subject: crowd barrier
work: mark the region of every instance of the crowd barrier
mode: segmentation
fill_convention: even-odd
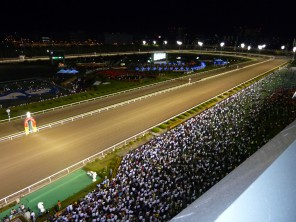
[[[80,161],[79,162],[68,167],[39,181],[31,185],[12,194],[0,199],[0,207],[3,207],[45,186],[53,182],[74,171],[83,167],[89,162],[91,162],[98,158],[101,158],[109,152],[111,152],[120,147],[138,139],[145,136],[149,131],[155,127],[164,123],[171,119],[175,118],[182,113],[176,115],[141,132],[118,143],[108,148]],[[74,119],[82,118],[88,115],[92,115],[99,112],[120,106],[127,103],[132,102],[146,98],[165,92],[171,91],[177,88],[183,87],[197,83],[198,81],[194,82],[188,83],[176,87],[164,90],[163,91],[154,93],[134,99],[100,109],[83,114],[68,118],[64,120],[54,122],[54,123],[47,124],[39,128],[39,130],[65,123],[69,121],[74,121]],[[234,87],[226,91],[230,91],[236,88],[240,85],[242,85],[259,77],[257,76]],[[224,92],[214,97],[209,99],[202,103],[206,103],[214,98],[218,97],[226,92]],[[270,72],[275,70],[281,66],[275,68],[260,75],[263,75]],[[184,113],[197,106],[194,106],[182,112]],[[21,133],[22,136],[25,133]]]

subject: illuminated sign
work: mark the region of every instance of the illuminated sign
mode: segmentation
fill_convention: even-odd
[[[27,117],[24,121],[24,123],[25,131],[26,135],[30,133],[37,132],[36,120],[31,116],[30,112],[27,112]]]
[[[64,51],[62,50],[51,50],[49,54],[50,59],[52,64],[58,64],[62,59],[62,63],[65,63],[65,58]]]
[[[53,60],[64,59],[64,57],[60,56],[53,56],[52,58]]]
[[[166,59],[166,53],[154,53],[153,56],[153,61],[158,61],[159,60]]]

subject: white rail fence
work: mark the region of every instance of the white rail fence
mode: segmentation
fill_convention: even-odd
[[[51,128],[58,125],[62,125],[69,122],[73,122],[75,120],[81,119],[105,111],[112,109],[141,100],[154,96],[181,88],[187,86],[191,84],[198,83],[196,82],[191,82],[163,90],[139,97],[115,104],[105,107],[101,108],[81,114],[77,115],[61,120],[60,120],[47,124],[38,127],[38,131],[48,128]],[[0,138],[0,142],[7,140],[11,140],[18,137],[26,135],[25,132],[20,132],[6,136]],[[78,102],[63,106],[64,107],[73,105],[81,103],[86,101],[86,99],[85,101]],[[44,110],[39,112],[33,113],[36,114],[47,111],[49,110]],[[25,118],[25,114],[24,116],[16,117],[14,118]],[[221,73],[224,74],[234,71],[232,70],[227,72]],[[50,109],[51,110],[58,109],[58,107]],[[90,101],[98,98],[92,98],[94,99],[87,100],[88,101]],[[186,76],[187,79],[190,75]],[[186,77],[181,77],[181,78],[185,78]],[[120,94],[118,93],[113,93],[116,94]]]
[[[14,201],[23,197],[53,182],[74,171],[83,167],[89,162],[91,162],[98,158],[101,158],[109,152],[111,152],[118,148],[122,147],[123,145],[127,145],[129,142],[134,141],[139,138],[143,137],[153,128],[166,122],[170,119],[173,119],[181,114],[190,110],[199,105],[196,105],[176,115],[141,132],[118,143],[108,148],[78,162],[64,169],[41,180],[31,185],[12,194],[0,199],[0,207],[6,206]],[[130,102],[135,102],[136,100],[140,100],[144,98],[150,97],[157,94],[170,91],[176,88],[180,88],[189,85],[197,83],[198,82],[192,82],[179,86],[144,96],[117,104],[107,107],[86,113],[82,114],[59,121],[42,126],[39,130],[44,129],[48,127],[52,127],[56,125],[62,124],[69,121],[74,121],[74,119],[82,118],[89,115],[92,115],[99,112],[120,106]],[[204,103],[208,102],[214,98],[218,97],[226,92],[231,90],[252,80],[257,78],[257,76],[238,85],[218,95],[203,102]],[[24,133],[19,133],[17,134],[8,136],[8,139],[12,139],[26,134]],[[279,66],[275,68],[260,75],[262,75],[269,72],[281,67]]]
[[[98,158],[102,157],[109,152],[114,151],[115,149],[127,144],[131,141],[132,141],[140,137],[145,136],[145,133],[149,131],[152,128],[150,128],[129,138],[108,148],[89,157],[60,171],[45,178],[25,188],[5,197],[1,199],[0,200],[0,207],[6,206],[7,205],[15,201],[19,198],[19,199],[53,182],[63,177],[76,170],[81,168],[87,164],[89,162],[93,161]]]
[[[184,84],[153,93],[143,96],[132,99],[119,103],[102,108],[98,109],[92,111],[77,115],[61,120],[50,123],[39,127],[38,130],[39,131],[47,128],[51,128],[58,125],[61,125],[65,123],[84,118],[84,117],[91,116],[98,113],[112,109],[134,102],[164,93],[180,88],[184,87],[188,85],[196,83],[197,82],[193,82],[185,84]],[[97,99],[102,98],[102,97],[97,97],[91,99],[63,106],[36,112],[34,114],[42,113],[46,113],[45,112],[70,106],[85,102],[90,101]],[[20,132],[9,135],[0,138],[0,142],[7,140],[11,140],[18,137],[26,135],[25,132]],[[236,70],[232,70],[213,76],[223,75]],[[116,93],[104,96],[103,97],[106,97],[122,93],[123,92],[119,92],[117,93]],[[197,74],[193,74],[183,77],[179,77],[182,78],[187,78]],[[14,118],[25,118],[25,115],[16,117]],[[244,68],[255,65],[256,64],[252,64],[245,67],[242,68]],[[209,71],[202,72],[205,73],[211,71],[210,69]],[[146,87],[148,86],[141,86],[143,87],[139,87],[139,88]],[[266,62],[267,61],[263,61],[262,63]],[[209,77],[207,78],[211,78],[213,77]],[[174,80],[170,80],[168,81],[172,81]],[[134,90],[136,89],[132,89],[130,90]],[[158,84],[160,83],[155,83]]]
[[[185,76],[174,79],[167,80],[165,81],[147,85],[122,91],[105,95],[104,96],[100,96],[84,100],[72,103],[59,106],[43,110],[31,113],[34,115],[43,114],[48,112],[73,106],[101,99],[114,96],[120,94],[129,92],[152,86],[162,84],[166,82],[175,81],[179,79],[182,79],[206,73],[222,69],[225,67],[221,67],[213,70],[209,70],[197,73],[196,72]],[[23,115],[12,117],[11,116],[10,121],[15,120],[18,119],[22,119],[26,117],[26,114]],[[9,121],[9,119],[2,119],[4,120],[0,120],[0,124],[4,122],[5,122]],[[240,63],[240,65],[251,62],[249,61],[245,61],[247,62]],[[232,67],[236,66],[237,65],[233,65]]]

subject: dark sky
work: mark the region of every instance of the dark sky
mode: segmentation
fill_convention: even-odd
[[[286,0],[274,3],[266,0],[230,1],[207,0],[203,1],[188,1],[184,0],[177,3],[170,1],[156,1],[152,0],[142,1],[123,1],[99,0],[93,1],[87,0],[81,1],[49,0],[29,0],[13,1],[1,0],[0,7],[1,35],[12,32],[27,33],[38,31],[44,33],[81,30],[97,33],[108,31],[117,32],[140,33],[165,31],[169,26],[182,27],[192,32],[204,34],[211,33],[221,33],[230,34],[239,27],[258,28],[262,29],[262,33],[273,36],[283,36],[291,38],[296,38],[295,3],[290,3]]]

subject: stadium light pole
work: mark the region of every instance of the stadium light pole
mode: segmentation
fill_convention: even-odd
[[[281,46],[282,54],[284,54],[285,46],[286,45],[283,45]]]
[[[266,44],[263,44],[262,47],[263,50],[266,46]]]
[[[179,51],[180,49],[180,45],[181,47],[182,43],[181,41],[177,41],[177,45],[179,45]]]
[[[222,49],[225,44],[224,42],[221,42],[220,45],[221,50],[220,48],[220,54],[222,54]]]
[[[198,44],[200,47],[200,52],[201,50],[202,45],[203,47],[203,42],[199,41],[198,40]]]
[[[241,43],[242,52],[243,52],[243,48],[244,50],[245,44],[244,43]]]
[[[164,39],[163,44],[163,45],[165,49],[168,42],[165,40]]]
[[[283,45],[281,46],[282,54],[284,54],[285,45]]]
[[[144,39],[142,42],[143,45],[146,45],[146,41]],[[140,48],[139,51],[140,53]]]
[[[258,45],[258,50],[260,55],[260,50],[264,49],[263,48],[263,46],[262,45]]]

